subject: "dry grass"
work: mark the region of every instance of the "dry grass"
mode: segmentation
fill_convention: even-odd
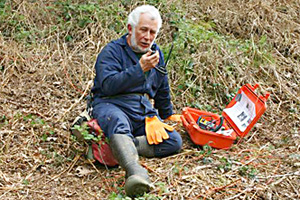
[[[188,76],[193,83],[198,86],[198,94],[193,94],[192,87],[178,88],[185,80],[180,60],[174,59],[170,64],[170,76],[175,107],[178,112],[195,100],[203,105],[209,105],[220,111],[228,102],[224,96],[232,92],[245,83],[258,83],[262,86],[259,93],[271,92],[271,96],[267,103],[269,108],[248,136],[228,150],[202,149],[193,145],[181,125],[176,126],[184,140],[184,148],[180,154],[161,159],[150,159],[140,158],[143,165],[148,168],[151,178],[157,189],[149,195],[154,199],[220,199],[300,199],[300,137],[299,122],[300,97],[299,82],[300,75],[299,50],[300,22],[299,1],[272,1],[227,1],[171,1],[157,5],[166,10],[164,17],[168,20],[168,12],[175,7],[186,12],[185,18],[215,22],[211,30],[230,38],[253,41],[256,45],[263,35],[267,36],[267,49],[272,56],[273,61],[266,61],[256,67],[255,62],[256,58],[268,60],[264,53],[264,47],[256,50],[249,48],[249,52],[230,51],[226,45],[221,45],[213,39],[197,44],[196,49],[190,56],[194,62],[194,75]],[[0,24],[0,143],[0,199],[107,199],[114,193],[123,194],[124,172],[118,168],[109,169],[89,162],[84,157],[86,146],[73,141],[68,130],[71,122],[85,107],[84,96],[91,86],[90,80],[95,76],[93,66],[97,54],[106,42],[121,36],[113,30],[107,28],[113,19],[113,15],[102,16],[98,23],[90,24],[80,29],[63,29],[50,32],[51,27],[57,23],[52,15],[47,15],[45,6],[54,3],[17,1],[6,1],[13,6],[13,11],[26,17],[18,23],[27,24],[28,29],[33,28],[48,31],[40,40],[30,44],[4,35],[5,30],[15,30],[9,23]],[[159,41],[162,46],[166,46],[170,41],[169,32],[171,27],[165,22]],[[119,10],[119,16],[125,16],[138,2],[131,4],[123,0]],[[73,37],[73,42],[66,42],[64,38],[70,33]],[[225,73],[228,65],[235,67],[230,74]],[[113,2],[106,1],[101,4],[102,8]],[[73,23],[69,27],[76,27]]]

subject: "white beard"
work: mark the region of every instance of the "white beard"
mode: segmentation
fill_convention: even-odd
[[[141,47],[137,45],[135,34],[135,32],[134,27],[132,30],[132,34],[130,39],[131,45],[132,48],[134,52],[139,53],[144,53],[148,52],[152,45],[153,45],[154,41],[153,39],[153,41],[150,45],[150,47],[146,48],[141,48]]]

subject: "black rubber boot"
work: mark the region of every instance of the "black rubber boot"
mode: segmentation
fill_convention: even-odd
[[[138,161],[138,153],[133,141],[129,136],[121,134],[115,134],[110,137],[110,146],[115,157],[118,161],[120,165],[126,172],[125,191],[127,196],[134,197],[142,195],[146,192],[149,192],[152,187],[148,174],[146,169],[141,166]]]
[[[151,158],[155,156],[154,151],[154,145],[149,145],[148,141],[147,140],[146,136],[137,136],[139,137],[135,137],[134,142],[139,155],[142,156],[146,157]]]

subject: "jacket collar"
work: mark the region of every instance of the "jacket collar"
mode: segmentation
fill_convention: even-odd
[[[140,62],[139,61],[138,57],[136,55],[132,49],[127,42],[127,38],[128,34],[127,32],[126,34],[122,36],[122,37],[115,41],[116,43],[117,44],[118,44],[124,48],[124,49],[132,60],[136,63]]]
[[[128,33],[127,33],[120,38],[115,41],[116,43],[122,46],[124,46],[128,45],[126,38],[128,35]]]

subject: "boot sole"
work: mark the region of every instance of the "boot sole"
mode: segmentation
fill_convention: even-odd
[[[125,189],[126,195],[131,196],[129,197],[134,197],[143,195],[145,193],[149,192],[151,188],[151,183],[144,178],[140,176],[136,175],[131,175],[133,176],[128,177],[125,183]]]

